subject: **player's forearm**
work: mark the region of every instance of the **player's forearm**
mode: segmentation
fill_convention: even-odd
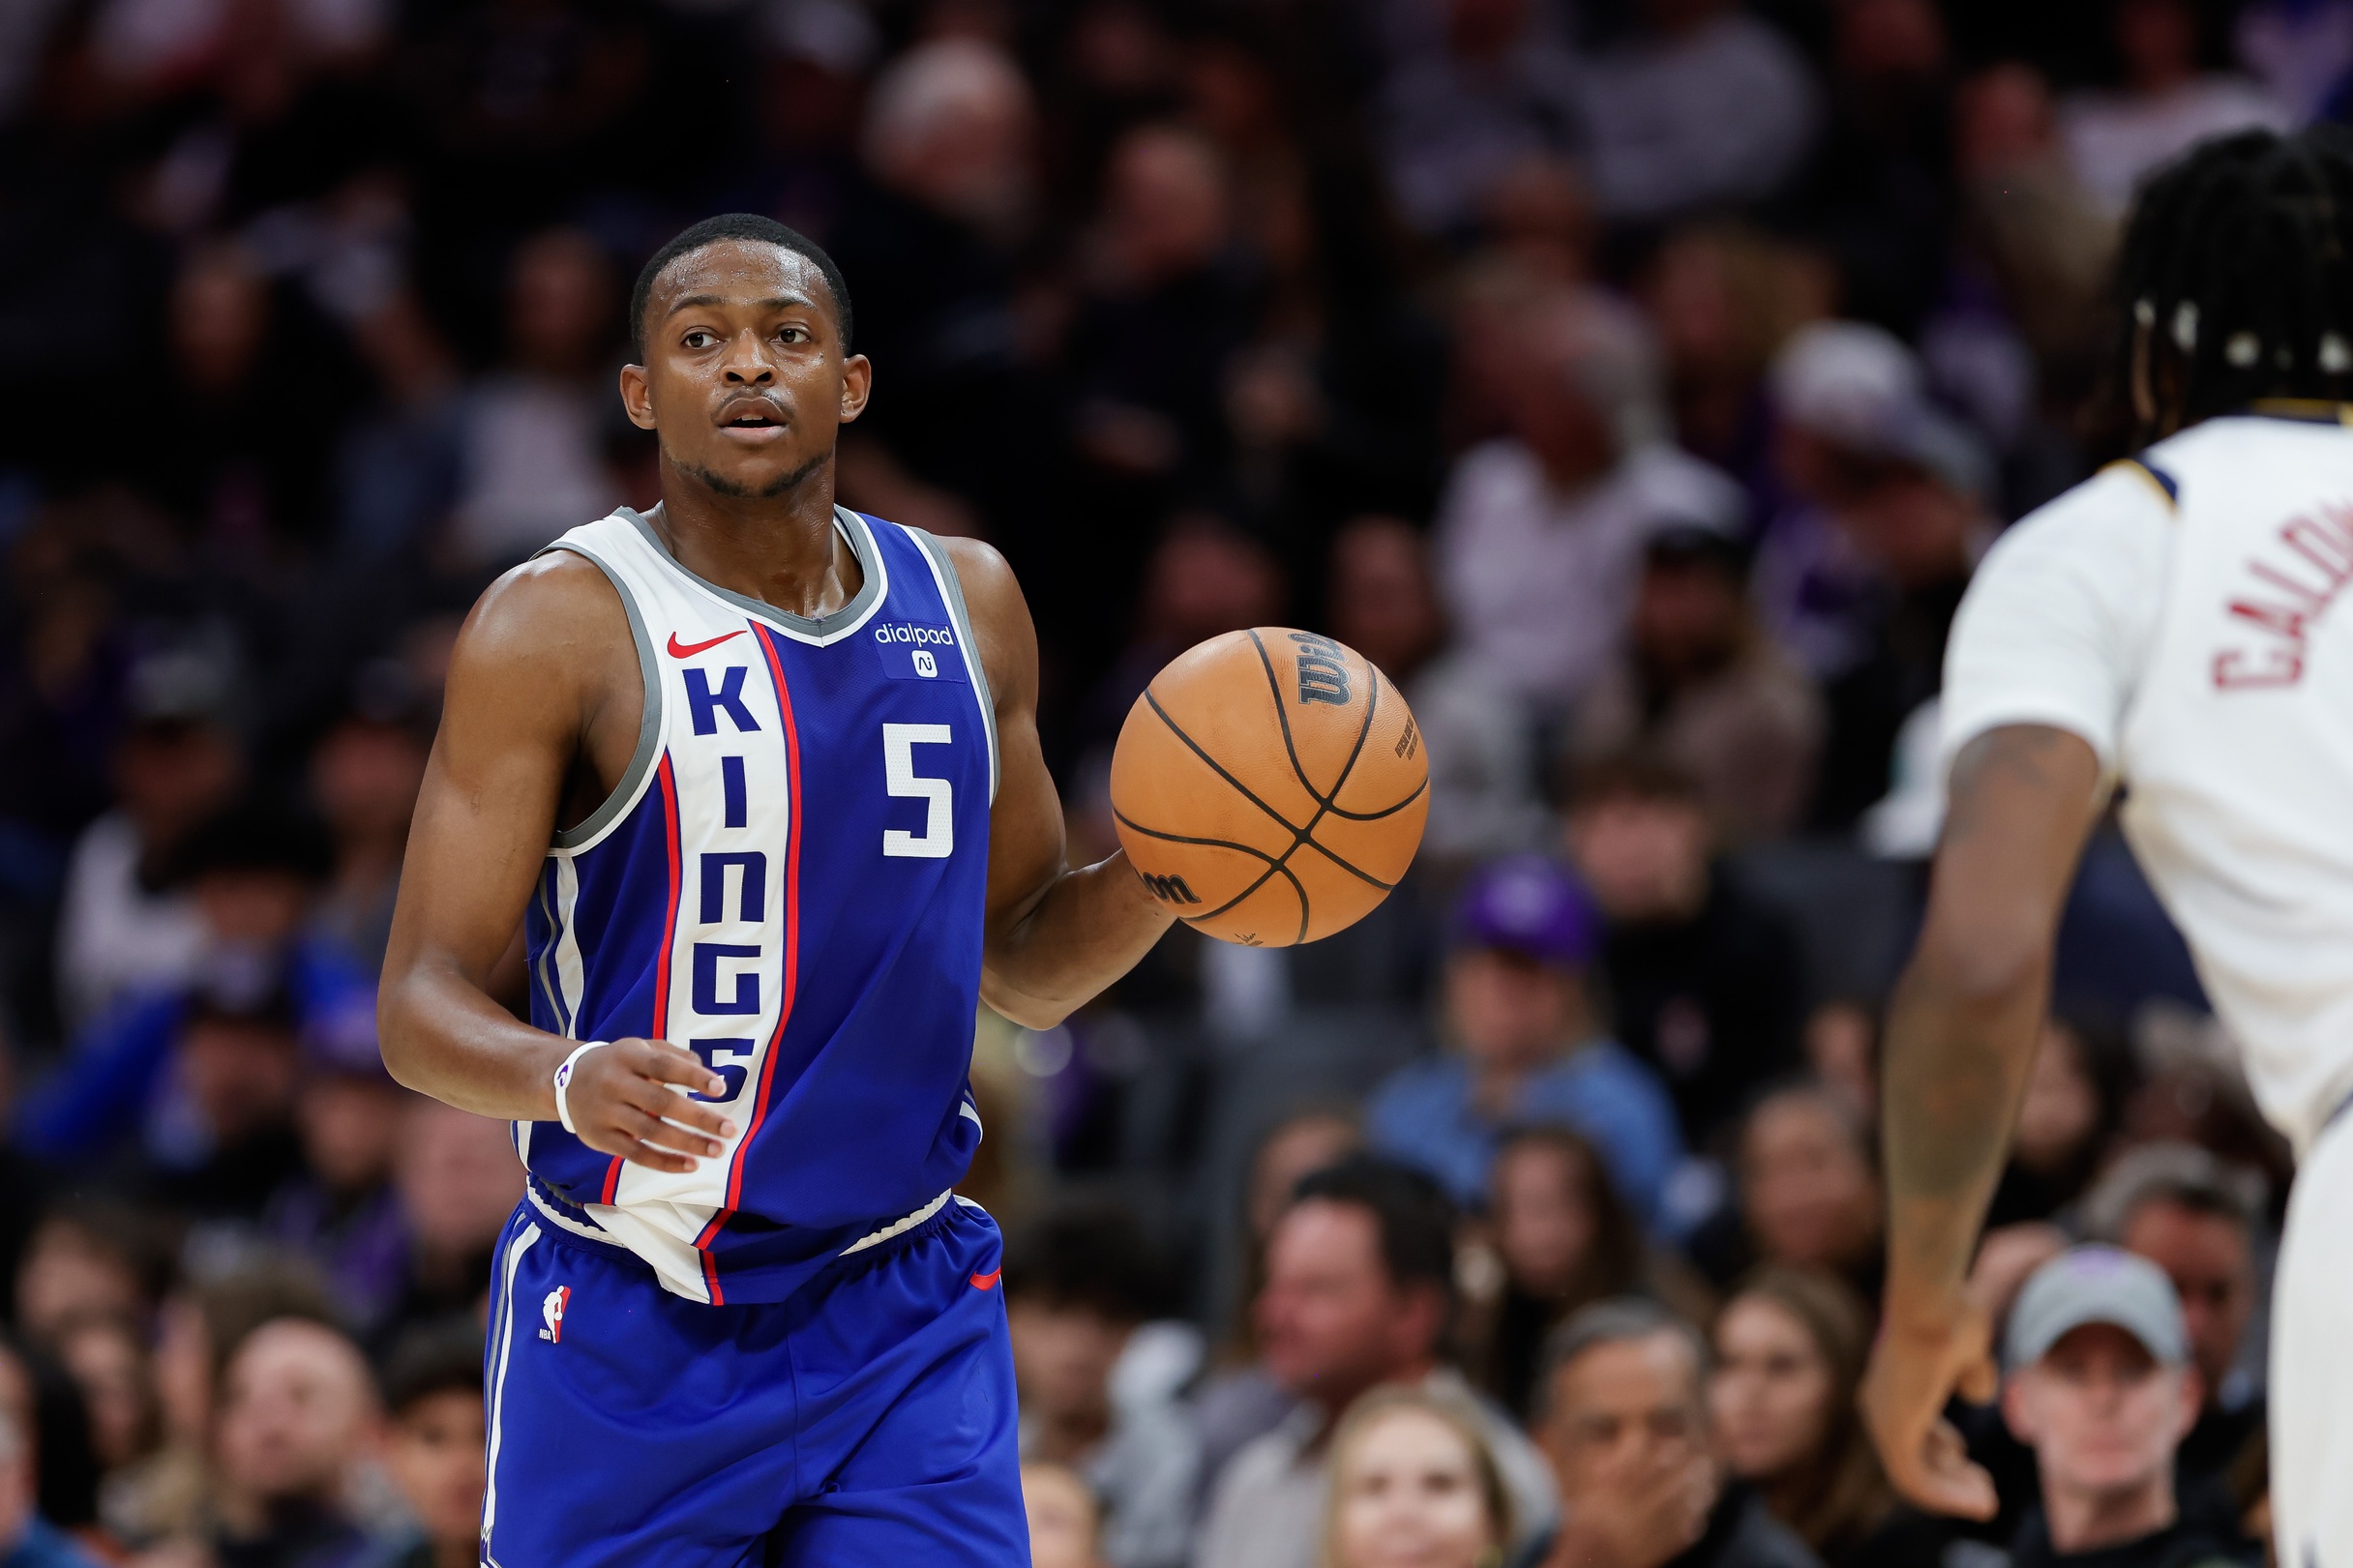
[[[1004,1017],[1030,1028],[1050,1028],[1130,970],[1169,929],[1174,917],[1147,893],[1121,850],[1090,867],[1061,873],[1034,904],[991,941],[983,977],[982,999]]]
[[[1975,981],[1929,937],[1903,977],[1891,1008],[1884,1066],[1884,1145],[1891,1207],[1888,1304],[1898,1317],[1911,1308],[1936,1313],[1959,1295],[1988,1204],[2004,1166],[2047,995],[2047,947]]]
[[[465,1109],[506,1120],[556,1120],[552,1073],[576,1043],[521,1022],[478,985],[451,966],[420,962],[398,969],[388,962],[380,991],[378,1021],[381,1052],[389,1073],[403,1085]]]

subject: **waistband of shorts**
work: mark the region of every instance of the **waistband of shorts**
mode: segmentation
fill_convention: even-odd
[[[525,1203],[554,1229],[542,1232],[551,1239],[652,1268],[631,1248],[598,1223],[588,1208],[563,1198],[535,1174],[527,1174]],[[827,1256],[810,1259],[816,1276],[829,1272],[838,1265],[880,1256],[894,1243],[908,1241],[932,1229],[961,1207],[981,1207],[949,1190],[898,1219],[872,1229]]]

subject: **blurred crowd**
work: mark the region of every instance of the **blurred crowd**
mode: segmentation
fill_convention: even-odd
[[[303,1568],[474,1563],[488,1255],[521,1185],[505,1128],[401,1090],[377,1057],[372,995],[452,636],[484,584],[574,523],[657,498],[655,454],[614,396],[628,280],[672,231],[714,211],[767,213],[825,244],[847,274],[877,393],[838,461],[846,503],[1006,552],[1039,624],[1044,734],[1082,858],[1110,851],[1109,754],[1128,706],[1165,659],[1219,631],[1284,621],[1340,637],[1398,680],[1429,739],[1433,805],[1416,872],[1370,919],[1311,948],[1229,948],[1179,930],[1104,999],[1050,1033],[977,1021],[973,1086],[990,1129],[968,1191],[999,1216],[1040,1568],[1767,1568],[2256,1562],[2265,1514],[2263,1312],[2289,1162],[2256,1117],[2178,938],[2113,832],[2094,840],[2061,931],[2056,999],[1971,1289],[2005,1327],[2006,1387],[1963,1434],[1999,1484],[1999,1516],[1967,1525],[1898,1507],[1853,1417],[1883,1257],[1875,1087],[1882,1004],[1910,942],[1941,811],[1935,712],[1947,629],[1976,561],[2003,526],[2120,454],[2106,268],[2137,179],[2205,134],[2346,112],[2353,0],[17,0],[0,13],[0,1565]]]

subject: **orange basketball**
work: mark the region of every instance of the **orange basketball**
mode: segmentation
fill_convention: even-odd
[[[1429,808],[1427,760],[1415,722],[1394,686],[1363,657],[1326,636],[1284,628],[1259,628],[1222,635],[1191,648],[1160,671],[1129,712],[1111,767],[1111,795],[1121,843],[1148,888],[1195,928],[1216,938],[1251,946],[1284,946],[1327,936],[1368,914],[1402,877],[1419,843]]]

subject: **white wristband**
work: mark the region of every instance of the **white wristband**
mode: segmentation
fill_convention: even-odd
[[[568,1105],[567,1092],[577,1064],[585,1053],[611,1043],[603,1041],[588,1041],[578,1046],[555,1070],[552,1079],[555,1103],[560,1123],[566,1132],[578,1136]]]

